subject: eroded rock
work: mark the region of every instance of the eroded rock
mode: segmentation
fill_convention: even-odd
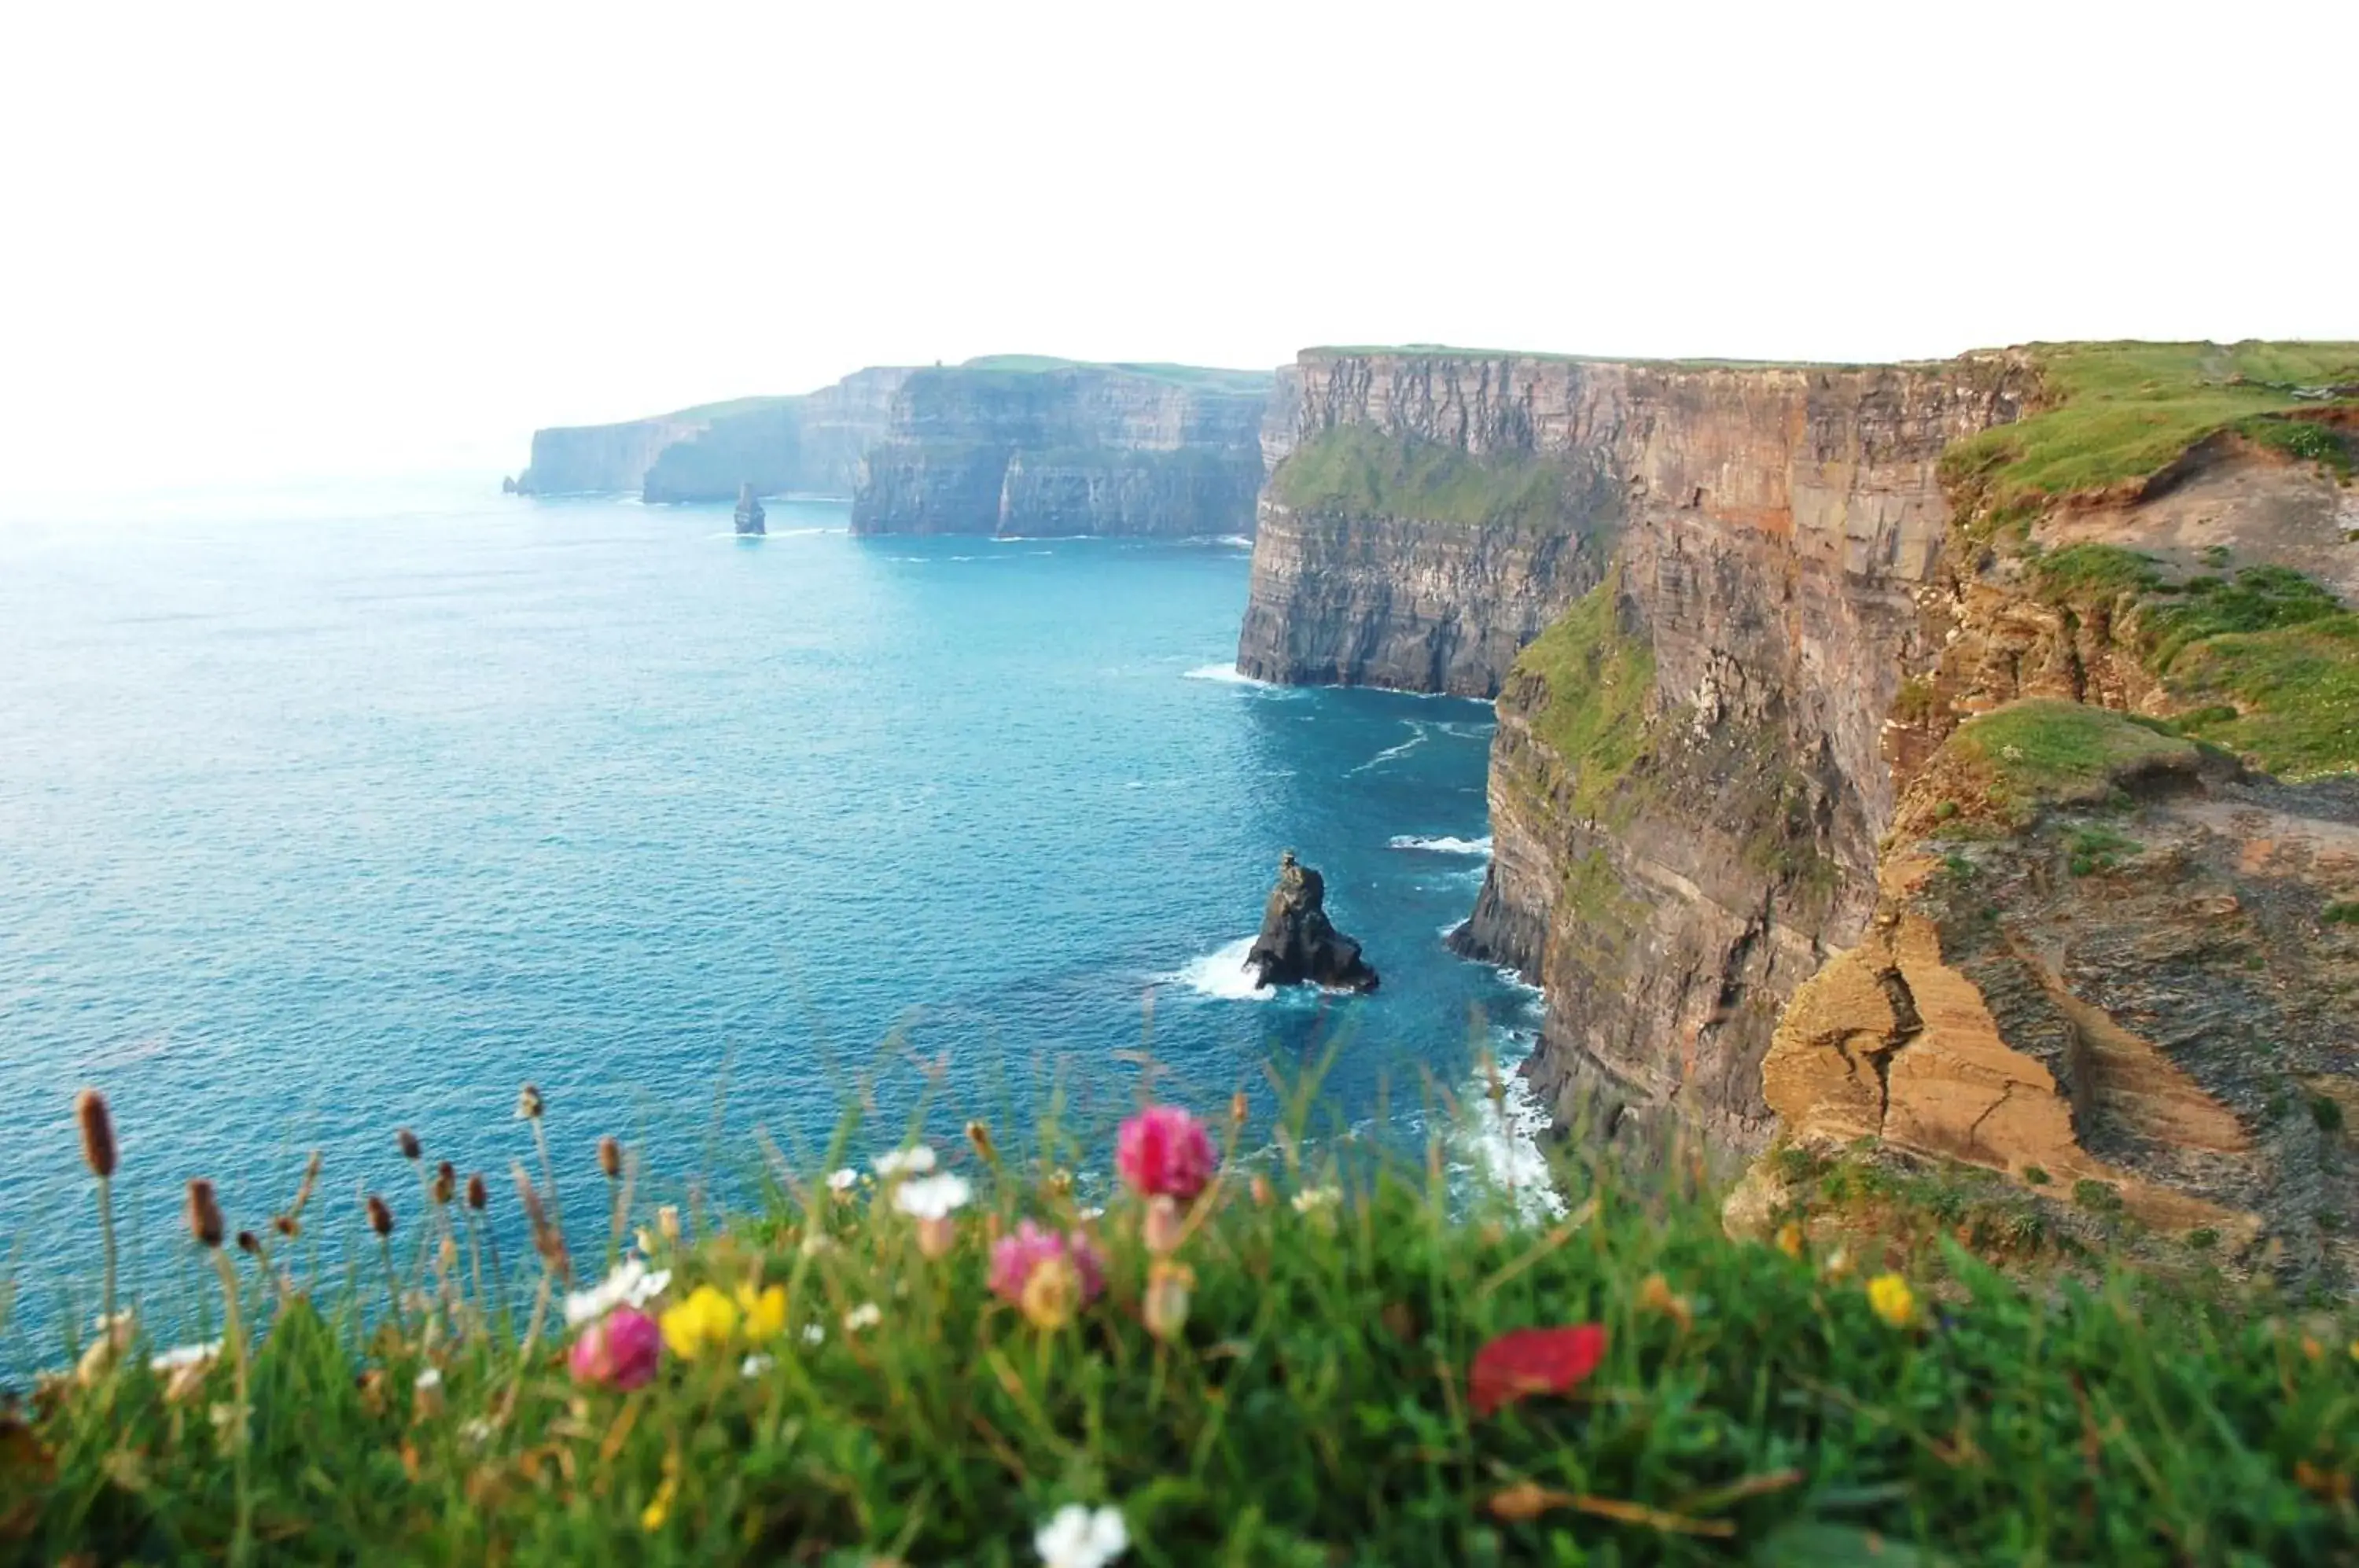
[[[1315,869],[1300,865],[1290,849],[1282,855],[1277,883],[1266,903],[1261,929],[1245,961],[1257,987],[1308,983],[1332,989],[1364,992],[1376,989],[1377,972],[1363,959],[1360,943],[1335,929],[1323,910],[1323,880]]]

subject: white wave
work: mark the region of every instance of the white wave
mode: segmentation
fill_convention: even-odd
[[[1493,840],[1489,835],[1471,840],[1451,835],[1422,837],[1412,835],[1395,835],[1389,841],[1389,847],[1397,850],[1421,851],[1440,854],[1488,856],[1493,853]]]
[[[1429,737],[1424,724],[1412,723],[1410,726],[1414,732],[1410,739],[1381,752],[1364,763],[1346,771],[1346,777],[1374,768],[1386,761],[1401,756],[1423,744]]]
[[[1196,958],[1177,971],[1161,978],[1172,985],[1184,986],[1201,996],[1222,1000],[1268,1001],[1278,996],[1277,988],[1256,989],[1244,962],[1256,939],[1248,935],[1223,945],[1213,953]]]
[[[1214,542],[1234,547],[1249,550],[1253,547],[1254,539],[1248,536],[1231,534],[1217,537]]]
[[[1273,684],[1244,674],[1230,664],[1208,664],[1187,670],[1182,678],[1273,690]]]

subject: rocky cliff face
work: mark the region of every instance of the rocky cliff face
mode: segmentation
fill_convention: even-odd
[[[806,396],[746,398],[615,425],[548,429],[534,433],[531,463],[515,486],[525,494],[634,492],[653,502],[725,501],[749,482],[758,494],[852,495],[864,452],[885,435],[893,397],[910,371],[874,366]]]
[[[1266,377],[1184,367],[1052,365],[1045,368],[1003,368],[988,363],[914,372],[894,397],[886,434],[866,454],[853,495],[854,532],[1213,536],[1247,532],[1263,469],[1259,430],[1271,384]]]

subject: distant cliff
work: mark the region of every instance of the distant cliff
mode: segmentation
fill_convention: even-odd
[[[1149,365],[1093,365],[1007,357],[913,372],[892,399],[887,430],[867,453],[853,496],[853,531],[864,533],[1119,534],[1180,537],[1245,533],[1253,525],[1255,497],[1263,478],[1262,423],[1274,382],[1269,375]]]
[[[515,485],[527,495],[626,491],[658,502],[732,501],[747,482],[762,495],[797,493],[849,496],[854,488],[862,457],[885,434],[893,397],[910,371],[873,366],[810,394],[753,397],[611,425],[546,429],[534,433],[531,463]]]

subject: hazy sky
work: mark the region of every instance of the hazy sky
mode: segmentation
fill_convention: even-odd
[[[2359,336],[2359,217],[2349,197],[2349,72],[2359,41],[2354,0],[2222,8],[2153,4],[1558,5],[1022,4],[652,5],[34,5],[0,19],[0,485],[521,465],[534,425],[605,420],[740,393],[807,389],[861,365],[1016,351],[1264,366],[1309,343],[1427,341],[1611,354],[1832,358],[1919,356],[2044,337]]]

